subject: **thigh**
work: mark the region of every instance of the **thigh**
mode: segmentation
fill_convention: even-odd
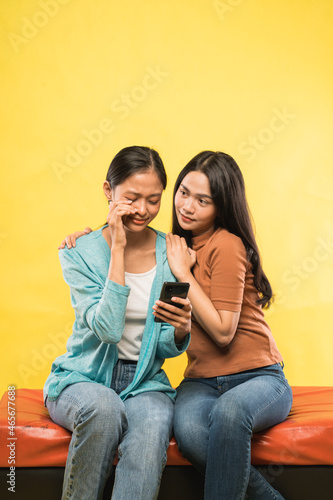
[[[80,382],[68,386],[61,392],[56,401],[49,401],[47,398],[46,405],[51,417],[54,422],[73,432],[75,426],[78,420],[83,413],[96,412],[107,417],[117,416],[124,413],[124,407],[123,403],[117,394],[111,389],[101,384],[86,382]]]
[[[247,380],[238,383],[224,393],[216,403],[212,414],[212,418],[218,415],[221,421],[235,423],[247,422],[253,432],[257,432],[281,422],[287,417],[290,411],[292,403],[292,391],[284,376],[282,371],[266,368],[264,368],[249,375]]]

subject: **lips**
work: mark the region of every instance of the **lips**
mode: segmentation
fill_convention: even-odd
[[[192,222],[195,220],[193,219],[192,219],[186,216],[179,212],[179,213],[181,217],[184,222]]]
[[[141,225],[145,223],[148,219],[140,219],[130,218],[131,221],[135,224]]]

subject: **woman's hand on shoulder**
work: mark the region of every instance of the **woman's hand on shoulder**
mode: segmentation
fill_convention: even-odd
[[[84,234],[88,234],[93,231],[90,227],[86,227],[83,231],[77,231],[66,236],[64,240],[63,240],[58,248],[58,249],[62,249],[66,247],[66,244],[69,249],[76,246],[76,240],[82,236],[86,235]]]
[[[174,235],[171,233],[166,234],[167,256],[170,268],[175,277],[180,281],[187,281],[187,277],[191,272],[191,270],[196,261],[196,252],[192,249],[187,246],[185,239],[176,235]]]

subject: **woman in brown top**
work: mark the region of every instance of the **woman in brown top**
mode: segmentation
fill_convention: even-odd
[[[282,359],[269,327],[264,319],[263,308],[268,307],[272,299],[271,286],[262,268],[247,205],[243,177],[238,165],[229,155],[219,152],[204,151],[193,158],[179,174],[174,191],[173,234],[167,235],[167,253],[171,270],[178,280],[190,282],[189,296],[193,313],[190,345],[187,351],[188,361],[184,379],[178,388],[175,410],[175,436],[179,447],[184,456],[205,475],[205,500],[241,500],[249,497],[254,500],[267,500],[283,498],[251,464],[251,435],[278,423],[287,417],[292,405],[292,392],[283,372]]]

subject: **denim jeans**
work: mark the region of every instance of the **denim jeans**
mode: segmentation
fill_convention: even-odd
[[[265,367],[236,374],[211,378],[191,379],[184,379],[178,388],[175,409],[175,437],[181,452],[205,477],[205,500],[270,500],[283,498],[251,464],[251,440],[253,432],[261,431],[282,421],[287,417],[292,405],[292,392],[280,364]]]
[[[144,392],[123,402],[118,395],[130,382],[134,376],[136,365],[124,364],[119,360],[114,370],[111,389],[96,383],[76,383],[65,388],[55,402],[46,402],[52,420],[72,432],[72,436],[69,448],[64,478],[62,500],[100,500],[108,477],[112,471],[112,464],[118,450],[119,459],[116,469],[114,486],[112,496],[113,500],[152,500],[157,498],[162,472],[166,462],[166,453],[172,432],[174,404],[168,396],[161,392]]]

